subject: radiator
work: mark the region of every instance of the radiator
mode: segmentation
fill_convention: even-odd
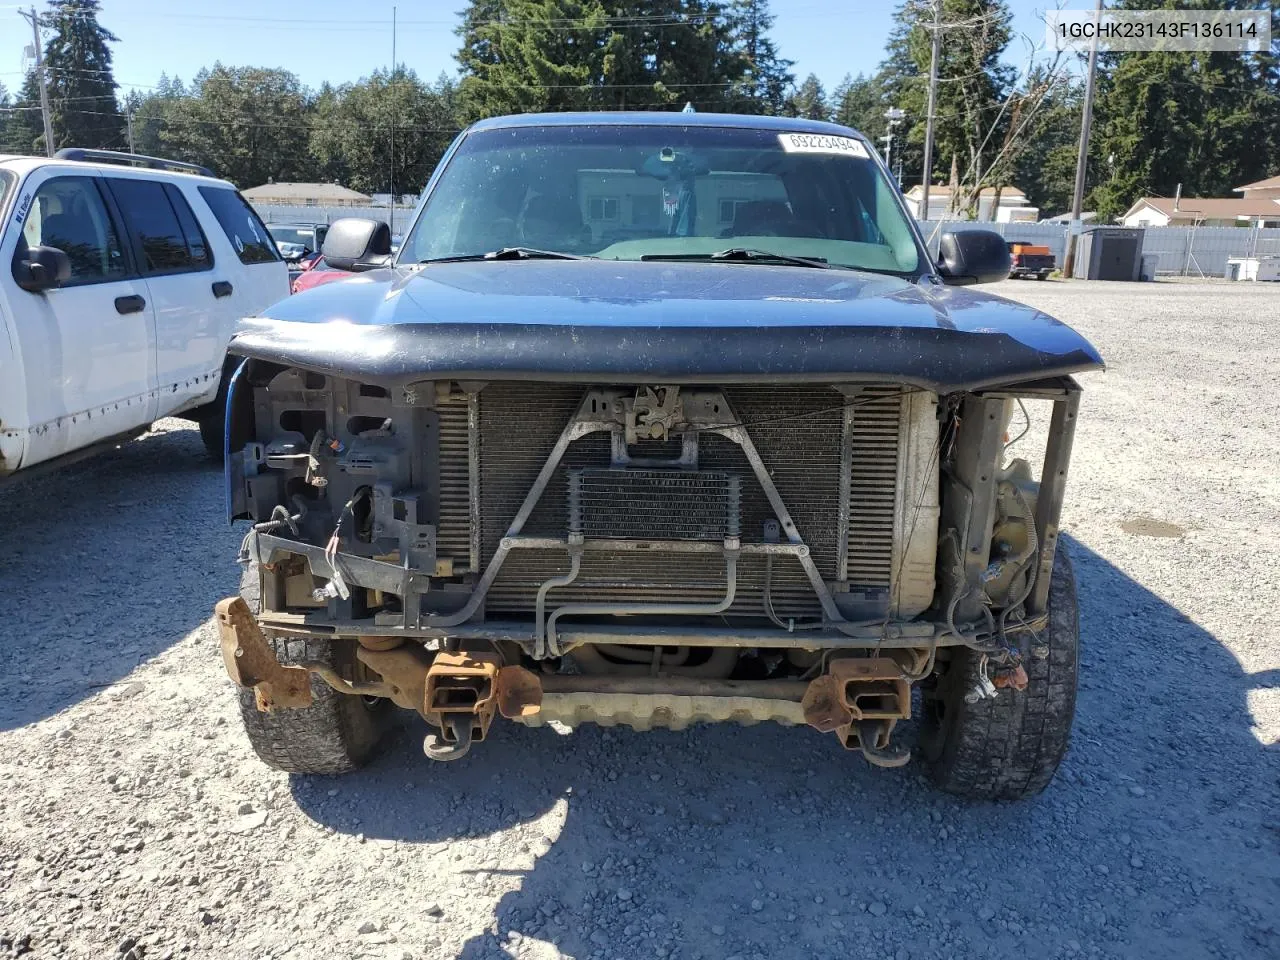
[[[745,424],[824,581],[863,605],[916,613],[930,601],[937,508],[936,478],[929,479],[918,450],[934,436],[932,395],[906,394],[897,386],[864,386],[851,407],[845,394],[824,386],[731,386],[723,389],[737,419]],[[579,384],[491,383],[474,400],[456,399],[440,405],[441,496],[436,549],[457,568],[484,569],[585,391]],[[718,554],[588,550],[575,584],[552,592],[552,602],[714,602],[724,596],[724,561]],[[524,528],[524,535],[564,538],[569,529],[570,475],[600,479],[610,468],[610,437],[602,432],[573,442]],[[710,478],[737,477],[738,518],[742,543],[764,542],[766,525],[775,515],[740,446],[720,436],[700,435],[698,470]],[[487,619],[523,618],[531,613],[537,588],[546,580],[568,572],[567,552],[518,550],[509,554],[485,601]],[[821,607],[798,561],[778,556],[771,566],[772,607],[780,617],[820,617]],[[728,618],[764,617],[765,559],[758,555],[743,555],[739,563],[737,596]],[[642,441],[632,456],[676,457],[680,441]],[[593,502],[595,533],[608,532],[607,504]],[[620,514],[611,521],[625,537],[637,534],[633,519]],[[912,557],[903,553],[906,515],[914,516]],[[478,510],[472,510],[471,494],[478,491]]]

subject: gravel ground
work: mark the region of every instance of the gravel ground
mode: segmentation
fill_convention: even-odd
[[[1109,358],[1109,372],[1089,377],[1064,519],[1081,586],[1084,678],[1073,746],[1058,779],[1038,800],[975,806],[930,791],[915,768],[876,771],[820,734],[765,726],[641,734],[588,727],[569,734],[496,724],[492,739],[452,766],[426,762],[414,722],[370,771],[340,779],[287,776],[264,769],[249,753],[208,620],[214,601],[234,590],[239,532],[224,524],[221,474],[202,463],[196,432],[176,420],[109,456],[0,492],[0,591],[8,598],[0,625],[0,956],[288,958],[532,958],[1091,957],[1280,958],[1280,654],[1273,617],[1280,604],[1280,484],[1275,361],[1280,356],[1279,291],[1264,285],[1009,283],[996,289],[1077,324]]]

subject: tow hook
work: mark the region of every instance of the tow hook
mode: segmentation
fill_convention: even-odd
[[[888,768],[902,767],[910,761],[910,750],[904,747],[890,743],[892,722],[884,720],[862,720],[857,723],[857,745],[868,762],[876,766]]]
[[[484,740],[497,708],[497,681],[500,659],[493,653],[445,651],[436,655],[426,673],[423,709],[424,718],[439,729],[439,733],[431,733],[424,739],[424,753],[433,759],[445,761],[459,759],[469,751],[472,743]]]
[[[446,718],[447,732],[443,729],[439,734],[433,732],[426,735],[423,747],[425,755],[433,760],[448,761],[460,759],[469,752],[473,737],[473,724],[470,716],[462,714],[451,714]]]

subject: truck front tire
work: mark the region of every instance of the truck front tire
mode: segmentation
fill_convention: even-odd
[[[338,693],[313,673],[311,678],[312,704],[304,709],[281,709],[271,713],[258,711],[254,690],[239,689],[239,705],[244,727],[255,753],[268,766],[293,774],[337,774],[351,772],[365,765],[376,752],[386,732],[391,711],[390,701]],[[356,664],[353,648],[339,641],[313,637],[280,639],[272,641],[278,661],[285,665],[307,661],[321,661],[348,679],[354,679]],[[259,584],[256,564],[249,566],[240,592],[253,612],[259,611]]]
[[[220,403],[216,401],[203,411],[197,422],[202,442],[211,460],[216,463],[223,463],[225,456],[225,396]]]
[[[1024,691],[1002,688],[994,698],[966,702],[964,695],[975,686],[983,655],[966,648],[957,648],[941,676],[924,686],[924,716],[921,734],[921,752],[930,778],[941,790],[973,799],[1022,799],[1039,793],[1050,783],[1067,749],[1076,704],[1079,634],[1076,583],[1070,559],[1059,542],[1050,587],[1047,625],[1031,643],[1031,654],[1024,663],[1029,681]]]

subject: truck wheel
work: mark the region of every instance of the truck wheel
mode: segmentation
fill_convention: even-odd
[[[210,459],[217,463],[223,463],[225,455],[225,396],[220,404],[216,399],[208,410],[204,411],[197,421],[201,438]]]
[[[390,701],[340,694],[313,674],[311,681],[313,704],[303,709],[282,709],[270,714],[258,711],[253,690],[239,689],[240,712],[250,743],[258,757],[270,767],[294,774],[335,774],[351,772],[365,765],[373,756],[386,731],[391,711]],[[281,664],[315,661],[326,663],[341,675],[352,679],[355,664],[354,651],[324,638],[275,638],[274,650]],[[256,564],[249,565],[240,591],[252,611],[259,611],[259,582]]]
[[[929,777],[942,790],[974,799],[1020,799],[1040,793],[1052,779],[1066,751],[1075,710],[1078,672],[1078,608],[1074,571],[1062,544],[1058,545],[1050,588],[1047,626],[1032,642],[1032,653],[1024,665],[1029,678],[1026,690],[1000,689],[996,697],[967,703],[964,696],[975,684],[982,654],[959,647],[942,676],[923,688],[924,704],[920,747]]]
[[[194,411],[192,415],[199,427],[201,439],[210,458],[216,463],[221,464],[225,458],[225,441],[227,396],[230,380],[236,369],[236,358],[228,357],[224,363],[218,389],[212,401]]]

